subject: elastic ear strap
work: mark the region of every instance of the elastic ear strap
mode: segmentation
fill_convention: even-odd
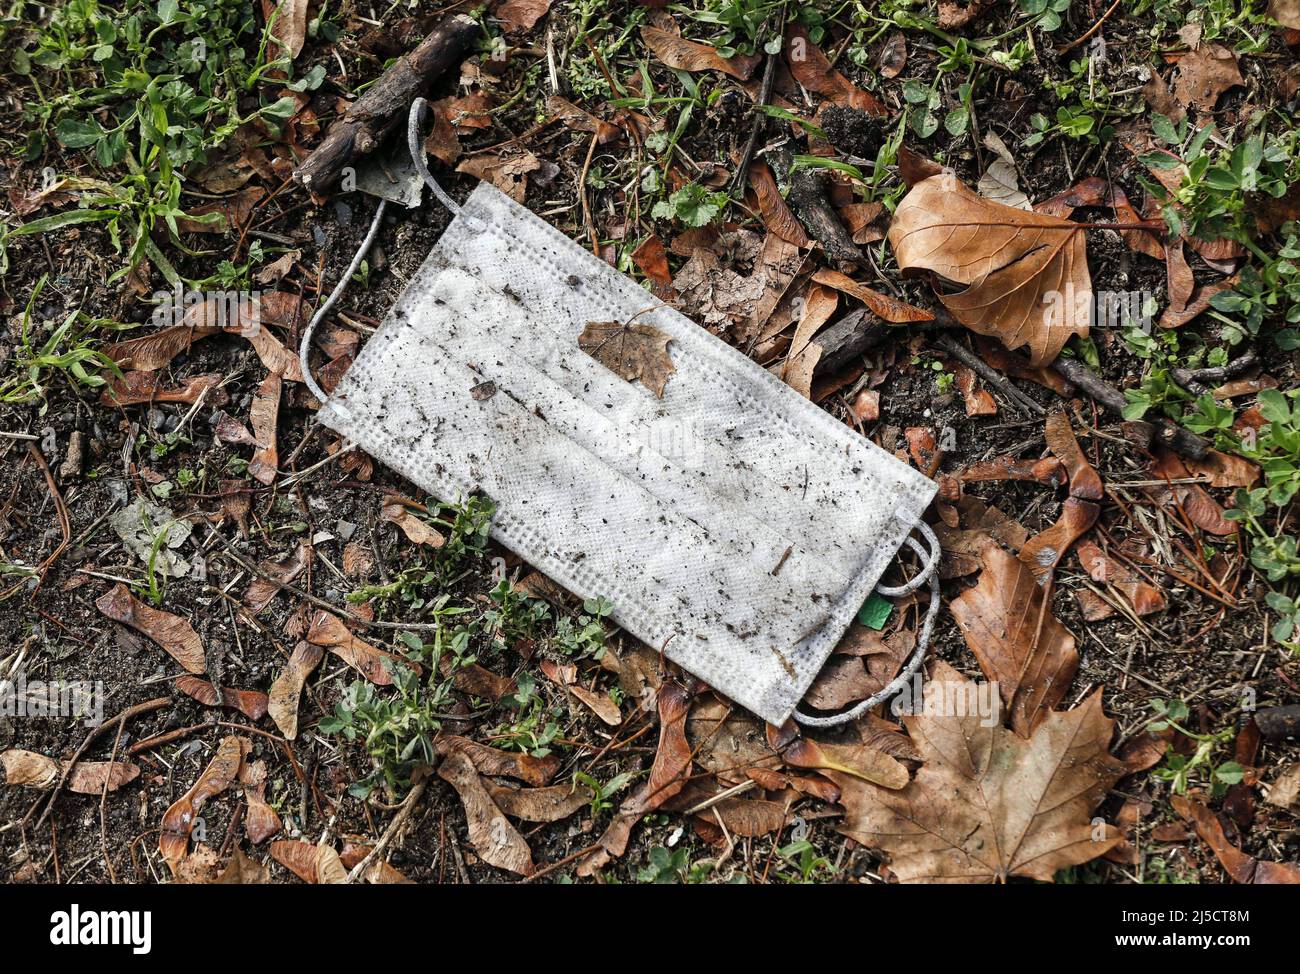
[[[937,568],[941,551],[938,539],[928,526],[918,519],[916,526],[930,545],[929,553],[914,539],[909,537],[906,542],[924,561],[923,569],[912,579],[900,587],[877,586],[877,591],[889,595],[909,594],[928,581],[931,590],[929,606],[917,638],[917,644],[910,659],[890,683],[875,694],[843,713],[822,717],[816,717],[802,713],[796,708],[793,713],[794,720],[803,726],[818,727],[834,727],[850,722],[895,695],[908,684],[924,662],[940,606],[940,590]]]
[[[445,192],[433,177],[426,164],[424,151],[420,136],[420,130],[427,112],[427,101],[422,97],[417,97],[412,103],[408,116],[407,138],[409,153],[416,168],[425,183],[444,206],[455,216],[460,214],[461,206]]]
[[[326,316],[345,290],[368,252],[379,229],[387,203],[387,199],[380,199],[370,227],[366,236],[354,256],[349,266],[325,301],[316,311],[305,329],[300,343],[299,356],[300,366],[304,381],[312,395],[322,404],[327,400],[328,396],[315,381],[311,373],[308,360],[308,354],[313,334],[318,324]]]

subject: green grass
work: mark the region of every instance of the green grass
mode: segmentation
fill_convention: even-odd
[[[82,155],[87,166],[103,175],[102,181],[82,191],[78,208],[28,223],[0,237],[0,274],[7,268],[6,239],[86,223],[103,223],[114,246],[128,258],[119,277],[148,255],[170,280],[179,279],[150,236],[162,226],[179,247],[178,220],[187,216],[182,201],[185,167],[205,162],[241,125],[258,120],[272,139],[294,110],[293,98],[276,94],[284,85],[300,89],[320,84],[319,72],[297,83],[267,77],[273,72],[289,73],[291,66],[255,19],[252,6],[240,0],[211,0],[102,3],[97,0],[71,0],[52,9],[21,2],[13,4],[3,19],[3,35],[15,41],[3,70],[5,82],[22,88],[27,136],[22,155],[31,163],[46,158],[53,147]],[[199,219],[217,222],[217,215]]]

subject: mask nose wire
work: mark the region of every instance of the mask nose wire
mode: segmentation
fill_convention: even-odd
[[[928,553],[914,538],[909,537],[906,542],[923,560],[922,569],[911,579],[899,586],[878,585],[876,591],[887,596],[908,595],[928,583],[930,588],[930,603],[917,638],[917,645],[910,659],[890,683],[870,697],[858,703],[848,711],[824,717],[817,717],[802,713],[796,708],[793,713],[794,720],[803,726],[816,727],[832,727],[848,723],[896,694],[908,684],[924,662],[940,605],[940,592],[937,569],[941,551],[939,540],[930,527],[918,519],[914,526],[923,536],[929,549]]]

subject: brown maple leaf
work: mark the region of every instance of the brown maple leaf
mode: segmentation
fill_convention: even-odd
[[[846,815],[841,832],[866,845],[890,853],[890,870],[903,882],[1000,883],[1015,875],[1051,882],[1057,870],[1097,858],[1121,840],[1113,825],[1093,826],[1092,812],[1126,767],[1107,752],[1115,723],[1103,714],[1098,690],[1076,708],[1050,714],[1028,740],[967,710],[967,716],[945,716],[957,708],[939,706],[944,701],[969,700],[977,687],[943,662],[936,662],[925,691],[926,703],[921,714],[903,720],[924,761],[914,779],[901,791],[890,791],[835,773]]]
[[[1073,635],[1052,616],[1046,594],[1028,565],[993,544],[982,551],[983,570],[977,584],[950,602],[951,612],[986,677],[997,684],[1003,701],[1011,710],[1011,726],[1022,736],[1029,736],[1063,698],[1079,664]]]
[[[647,324],[591,321],[587,324],[578,340],[579,347],[590,356],[627,381],[639,381],[662,399],[666,381],[675,370],[667,349],[673,337]]]
[[[1034,366],[1052,362],[1071,335],[1088,335],[1091,282],[1087,264],[1085,236],[1079,226],[1067,220],[1007,206],[980,197],[946,171],[915,183],[898,207],[887,234],[901,270],[907,277],[928,273],[965,289],[949,293],[939,290],[938,297],[958,321],[975,332],[998,338],[1009,350],[1028,345]]]

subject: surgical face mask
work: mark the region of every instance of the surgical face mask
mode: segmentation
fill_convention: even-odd
[[[450,502],[479,490],[494,500],[493,538],[576,595],[609,599],[616,623],[748,710],[777,725],[787,719],[928,505],[935,483],[852,431],[744,356],[669,307],[488,184],[481,183],[461,209],[437,191],[457,214],[390,314],[321,408],[319,420],[434,496]],[[593,321],[647,324],[666,336],[673,367],[660,396],[639,382],[628,381],[579,348],[579,336]]]

